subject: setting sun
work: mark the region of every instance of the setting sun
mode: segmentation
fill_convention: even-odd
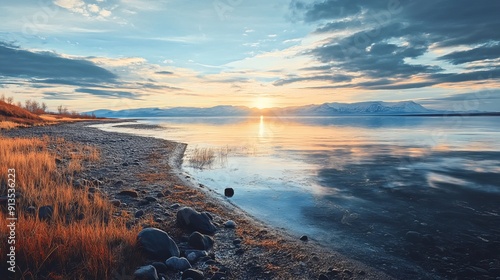
[[[266,97],[259,97],[254,101],[253,106],[254,107],[260,109],[270,108],[273,107],[271,98]]]

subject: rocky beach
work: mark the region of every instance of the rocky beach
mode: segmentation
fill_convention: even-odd
[[[113,275],[114,279],[326,279],[391,279],[391,277],[376,269],[324,248],[306,236],[294,236],[257,220],[241,210],[223,196],[198,183],[180,169],[186,144],[147,137],[101,131],[87,126],[95,122],[80,122],[9,130],[1,133],[5,137],[60,137],[71,142],[93,146],[99,149],[101,158],[97,163],[88,163],[82,172],[75,174],[72,183],[74,187],[87,187],[90,195],[101,192],[116,207],[115,216],[128,217],[127,226],[132,227],[138,225],[143,228],[137,236],[137,249],[143,257],[139,266],[128,269],[118,270]],[[63,164],[66,158],[57,158],[56,162]]]

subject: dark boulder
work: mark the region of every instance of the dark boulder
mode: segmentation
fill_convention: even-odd
[[[183,272],[182,277],[183,280],[191,278],[191,279],[196,280],[202,280],[204,279],[204,275],[201,271],[193,269],[187,269],[187,270]]]
[[[155,228],[144,228],[138,235],[137,240],[139,245],[143,251],[155,258],[163,260],[167,259],[173,256],[179,257],[180,253],[178,248],[176,244],[165,231]]]
[[[141,267],[134,272],[134,279],[137,280],[158,280],[159,278],[157,274],[157,272],[154,266],[150,265],[145,266]]]
[[[192,248],[200,250],[208,250],[213,247],[214,241],[210,236],[202,234],[196,231],[189,236],[188,243]]]
[[[206,213],[200,213],[189,207],[182,207],[177,213],[177,222],[180,226],[194,231],[198,231],[205,234],[214,234],[217,228],[215,226],[212,222],[210,216]]]
[[[224,193],[225,196],[228,197],[233,197],[234,195],[234,189],[232,188],[225,188]]]

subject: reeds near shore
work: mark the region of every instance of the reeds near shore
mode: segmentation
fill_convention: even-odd
[[[74,187],[72,183],[74,174],[82,170],[84,163],[99,160],[99,151],[95,147],[78,145],[67,142],[63,139],[51,139],[47,137],[30,139],[24,138],[9,139],[0,137],[0,196],[7,196],[8,169],[15,169],[16,211],[17,220],[16,225],[16,279],[110,279],[114,270],[127,260],[141,259],[134,252],[135,240],[139,229],[127,230],[124,219],[113,216],[113,207],[105,197],[98,192],[90,193],[87,186]],[[6,265],[7,239],[10,229],[2,225],[0,229],[0,270],[7,273]],[[52,218],[41,221],[37,213],[41,206],[51,206],[53,210]],[[7,221],[8,214],[3,204],[0,213],[0,220]]]
[[[211,167],[215,163],[219,163],[222,165],[227,162],[228,155],[231,150],[228,145],[223,147],[219,147],[215,148],[211,147],[202,147],[204,148],[195,147],[191,152],[189,158],[189,163],[191,167],[202,169]]]

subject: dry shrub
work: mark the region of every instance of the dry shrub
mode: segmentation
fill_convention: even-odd
[[[113,215],[113,207],[106,198],[98,194],[90,195],[87,189],[76,189],[71,185],[73,173],[83,169],[82,163],[99,160],[99,151],[94,147],[77,145],[67,142],[60,138],[54,139],[44,137],[31,139],[19,138],[12,139],[0,138],[0,195],[7,195],[8,169],[15,169],[16,178],[16,191],[21,195],[17,198],[16,251],[17,279],[110,279],[113,272],[127,262],[132,266],[138,263],[140,257],[134,248],[138,229],[127,230],[124,219]],[[32,206],[36,209],[48,205],[54,208],[53,217],[48,221],[40,220],[37,215],[27,210]],[[0,252],[6,252],[7,246],[6,239],[9,229],[3,226],[0,230]],[[0,256],[0,269],[6,272],[6,254]],[[56,155],[67,160],[64,166],[56,166]],[[6,221],[7,213],[4,208],[0,213],[0,220]],[[55,152],[49,151],[48,146],[55,147]]]

